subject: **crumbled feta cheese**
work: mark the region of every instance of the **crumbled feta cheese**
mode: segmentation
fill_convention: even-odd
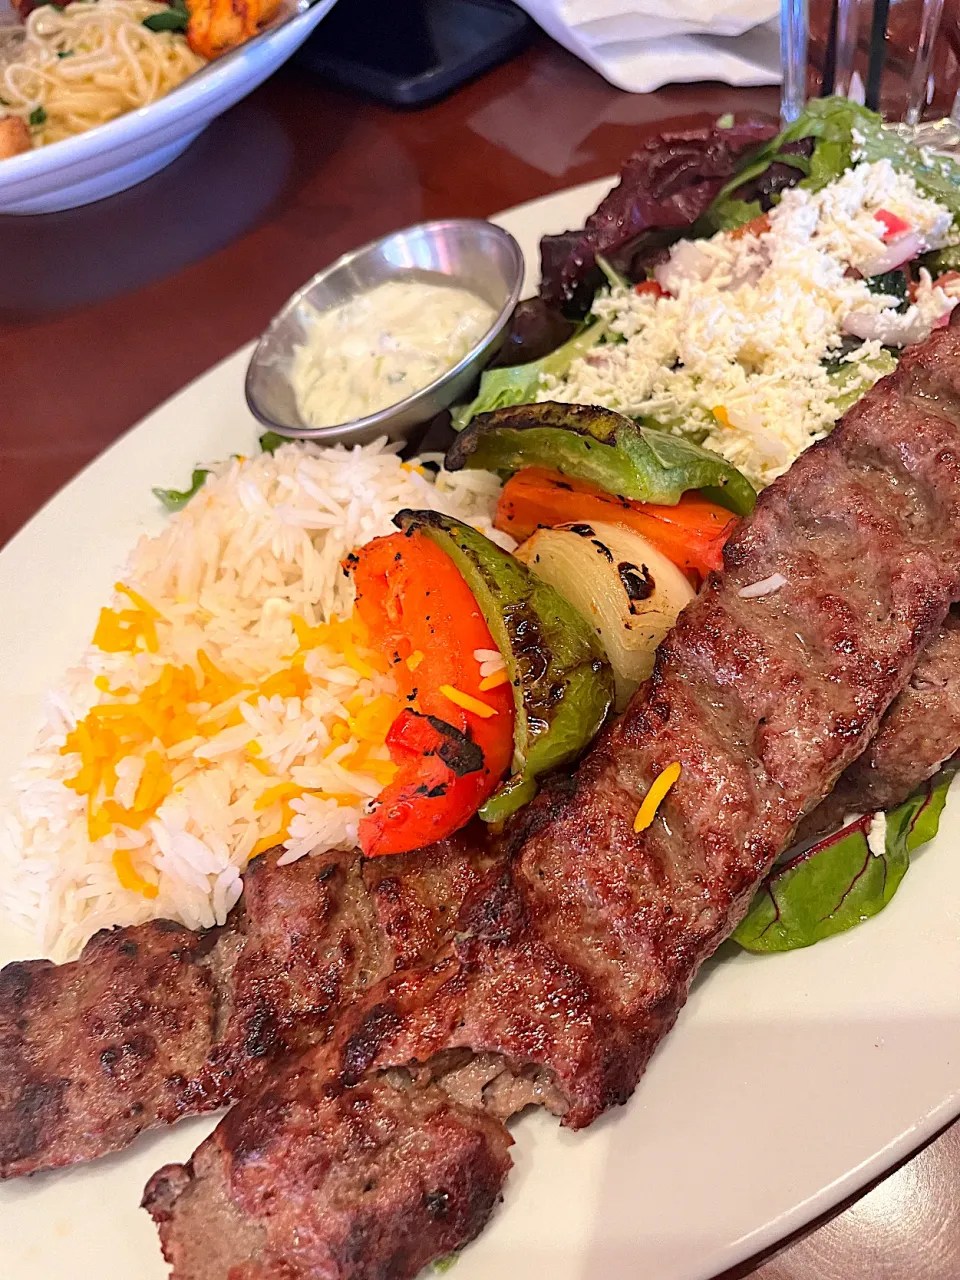
[[[882,208],[908,221],[922,252],[957,240],[949,210],[920,194],[913,179],[886,160],[857,166],[817,193],[798,188],[786,190],[764,227],[744,233],[719,233],[708,240],[679,242],[656,275],[671,297],[619,288],[595,299],[593,310],[614,337],[573,362],[564,378],[544,377],[537,399],[605,405],[696,439],[740,468],[756,484],[763,487],[784,472],[805,448],[828,432],[842,412],[841,395],[866,391],[881,373],[882,345],[918,342],[947,318],[957,301],[922,274],[913,303],[901,316],[896,297],[872,291],[856,268],[885,252],[885,226],[873,215]],[[868,340],[851,358],[845,358],[842,389],[824,366],[849,330]]]
[[[934,287],[930,274],[925,268],[921,268],[914,301],[903,314],[896,311],[896,299],[891,297],[886,305],[880,297],[871,297],[867,305],[855,308],[844,320],[845,332],[889,346],[903,347],[923,340],[932,330],[947,323],[960,298],[939,287]]]
[[[875,216],[878,210],[886,210],[903,219],[920,239],[919,252],[942,247],[952,239],[952,215],[946,208],[920,194],[912,177],[895,169],[890,160],[886,159],[873,163],[858,165],[811,197],[801,188],[785,193],[784,203],[789,207],[805,198],[817,209],[817,224],[812,239],[813,245],[850,266],[858,269],[883,253],[885,227]],[[776,221],[779,208],[770,220]]]
[[[884,856],[886,849],[886,816],[884,812],[880,811],[873,815],[867,831],[867,844],[872,854],[877,857]]]

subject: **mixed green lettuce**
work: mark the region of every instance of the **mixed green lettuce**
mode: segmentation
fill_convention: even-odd
[[[540,388],[542,376],[564,377],[574,360],[584,355],[606,337],[608,327],[602,322],[596,322],[582,329],[559,348],[538,360],[515,366],[493,368],[483,373],[477,395],[473,401],[453,410],[453,428],[458,431],[466,427],[476,415],[515,405],[533,403]]]
[[[272,431],[267,431],[259,436],[259,442],[261,451],[272,455],[278,447],[290,443],[290,439]]]
[[[182,510],[193,497],[199,492],[206,480],[207,476],[211,474],[210,469],[198,466],[192,472],[190,485],[183,490],[155,487],[151,491],[168,511],[175,512]],[[286,438],[269,430],[258,437],[262,453],[272,454],[279,446],[291,442]],[[236,458],[240,455],[231,455]]]
[[[795,122],[762,147],[737,175],[726,184],[708,210],[696,232],[701,235],[735,228],[762,214],[760,203],[738,200],[734,194],[748,182],[761,176],[773,163],[788,164],[803,174],[798,186],[814,191],[820,190],[857,163],[890,159],[898,170],[910,173],[923,193],[947,207],[956,218],[960,213],[960,164],[951,158],[931,154],[925,149],[911,144],[892,129],[884,128],[879,115],[842,97],[812,99]],[[816,141],[810,156],[788,149],[808,137]]]
[[[210,473],[209,469],[197,467],[192,473],[190,486],[182,491],[169,488],[153,487],[152,492],[166,509],[171,512],[181,511],[199,491]]]

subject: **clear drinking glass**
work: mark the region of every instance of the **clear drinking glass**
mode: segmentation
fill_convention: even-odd
[[[947,134],[960,134],[960,0],[781,0],[781,40],[784,72],[782,109],[785,121],[795,118],[806,98],[833,92],[856,99],[880,111],[886,121],[922,139],[940,140]],[[952,116],[954,125],[936,123]]]

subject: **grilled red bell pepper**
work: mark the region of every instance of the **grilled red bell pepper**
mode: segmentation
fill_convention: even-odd
[[[368,544],[350,561],[357,592],[356,609],[370,632],[370,644],[385,656],[408,707],[392,724],[385,743],[399,771],[379,797],[374,811],[360,822],[358,843],[366,856],[405,852],[446,837],[464,825],[496,788],[512,762],[514,705],[509,683],[483,690],[476,650],[497,650],[477,602],[451,558],[423,533],[415,530],[378,539]]]
[[[677,504],[669,506],[631,501],[602,491],[592,485],[540,468],[528,467],[519,471],[504,485],[494,522],[496,527],[523,541],[539,527],[594,520],[623,524],[647,538],[677,566],[697,580],[722,567],[722,547],[737,524],[736,516],[695,492],[684,493]]]

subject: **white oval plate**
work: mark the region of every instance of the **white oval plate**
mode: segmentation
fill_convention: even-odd
[[[862,928],[804,951],[761,959],[740,953],[718,957],[700,975],[687,1006],[629,1105],[577,1135],[538,1113],[515,1124],[515,1168],[493,1222],[455,1267],[456,1280],[523,1280],[550,1275],[551,1280],[704,1280],[803,1225],[894,1163],[960,1111],[960,856],[956,802],[949,803],[939,839],[920,853],[890,908]],[[0,641],[0,774],[5,775],[29,746],[43,693],[87,642],[102,601],[137,534],[161,527],[149,488],[183,482],[195,462],[251,449],[257,430],[242,401],[247,349],[231,357],[161,407],[64,489],[0,555],[0,591],[6,621]],[[150,1280],[166,1277],[153,1226],[137,1205],[146,1178],[165,1161],[186,1159],[211,1126],[201,1119],[143,1138],[127,1152],[84,1167],[0,1187],[0,1257],[5,1280],[100,1280],[104,1272]],[[516,236],[532,264],[540,233],[580,225],[609,184],[598,182],[524,206],[496,219]],[[0,960],[33,954],[29,940],[0,925]]]
[[[255,38],[204,67],[157,101],[74,137],[0,161],[0,213],[33,214],[70,209],[116,194],[151,176],[173,160],[216,118],[262,83],[301,46],[336,0],[317,0],[307,9],[305,0],[285,0],[277,16]]]

